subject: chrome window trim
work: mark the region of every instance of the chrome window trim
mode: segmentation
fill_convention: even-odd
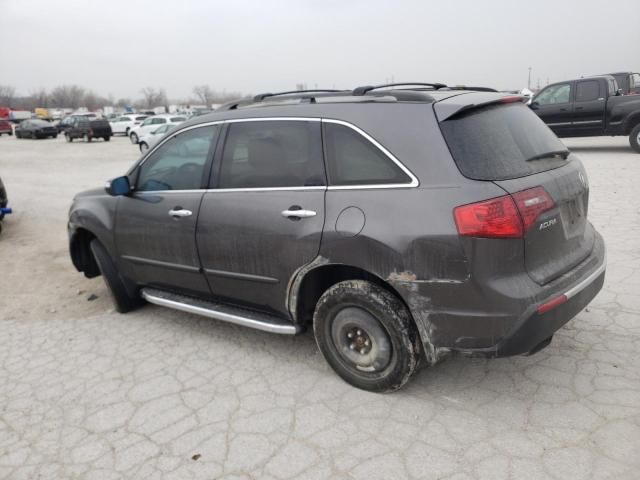
[[[253,117],[249,118],[242,118],[212,121],[189,126],[174,132],[169,135],[147,152],[132,171],[141,167],[150,156],[165,143],[177,135],[193,129],[225,124],[268,121],[297,121],[331,123],[341,125],[352,129],[376,147],[407,175],[412,180],[408,183],[392,184],[377,184],[330,186],[320,186],[272,187],[238,188],[181,190],[162,190],[134,192],[141,194],[157,194],[199,192],[213,193],[218,192],[249,192],[272,191],[319,190],[350,190],[404,188],[415,188],[419,186],[419,182],[416,176],[406,166],[381,144],[365,131],[349,122],[330,118],[310,117]]]

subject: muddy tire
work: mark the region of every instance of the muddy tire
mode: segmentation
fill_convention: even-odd
[[[350,280],[335,284],[322,295],[317,304],[314,315],[314,332],[317,344],[329,364],[339,376],[354,387],[373,392],[390,392],[401,388],[411,377],[417,369],[421,352],[419,335],[408,310],[396,296],[376,285],[362,280]]]
[[[629,137],[629,141],[632,148],[635,152],[640,153],[640,124],[637,124],[632,130]]]
[[[116,310],[120,313],[125,313],[135,309],[142,305],[144,302],[134,290],[133,288],[129,287],[125,281],[120,275],[113,261],[104,246],[96,239],[91,241],[90,247],[100,271],[113,298]]]

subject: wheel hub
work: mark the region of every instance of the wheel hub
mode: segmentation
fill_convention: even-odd
[[[348,331],[347,336],[349,342],[349,346],[350,350],[354,350],[360,354],[365,355],[370,352],[372,347],[370,338],[366,331],[358,327],[354,327]]]
[[[336,314],[331,325],[331,337],[335,348],[340,358],[349,367],[364,372],[378,372],[383,370],[391,363],[392,353],[392,345],[386,330],[377,318],[364,309],[356,307],[345,307]]]

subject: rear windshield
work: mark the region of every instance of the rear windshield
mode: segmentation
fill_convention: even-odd
[[[526,176],[561,167],[568,162],[560,156],[551,156],[534,160],[528,160],[552,152],[567,151],[565,146],[534,112],[521,103],[491,105],[483,108],[473,109],[444,121],[440,125],[442,132],[457,165],[462,174],[469,178],[479,180],[502,180]]]

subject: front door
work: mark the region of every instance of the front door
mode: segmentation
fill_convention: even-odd
[[[135,186],[132,195],[118,198],[115,233],[119,265],[124,274],[139,284],[153,286],[180,292],[201,295],[209,295],[208,284],[200,269],[200,264],[195,239],[197,219],[210,169],[212,153],[215,148],[219,126],[206,126],[186,130],[175,135],[164,143],[141,163],[134,174]]]
[[[260,120],[230,122],[223,151],[212,177],[212,188],[204,195],[199,218],[197,241],[202,265],[215,297],[282,315],[287,315],[286,300],[288,283],[296,270],[314,260],[318,254],[324,221],[324,203],[326,179],[323,164],[320,121],[296,120]]]
[[[583,136],[602,134],[604,130],[605,100],[607,93],[604,89],[606,84],[598,80],[581,80],[576,83],[576,87],[572,131],[572,135]]]
[[[531,109],[560,137],[564,136],[570,132],[572,127],[572,83],[562,83],[548,86],[539,92],[533,99],[531,105]]]

